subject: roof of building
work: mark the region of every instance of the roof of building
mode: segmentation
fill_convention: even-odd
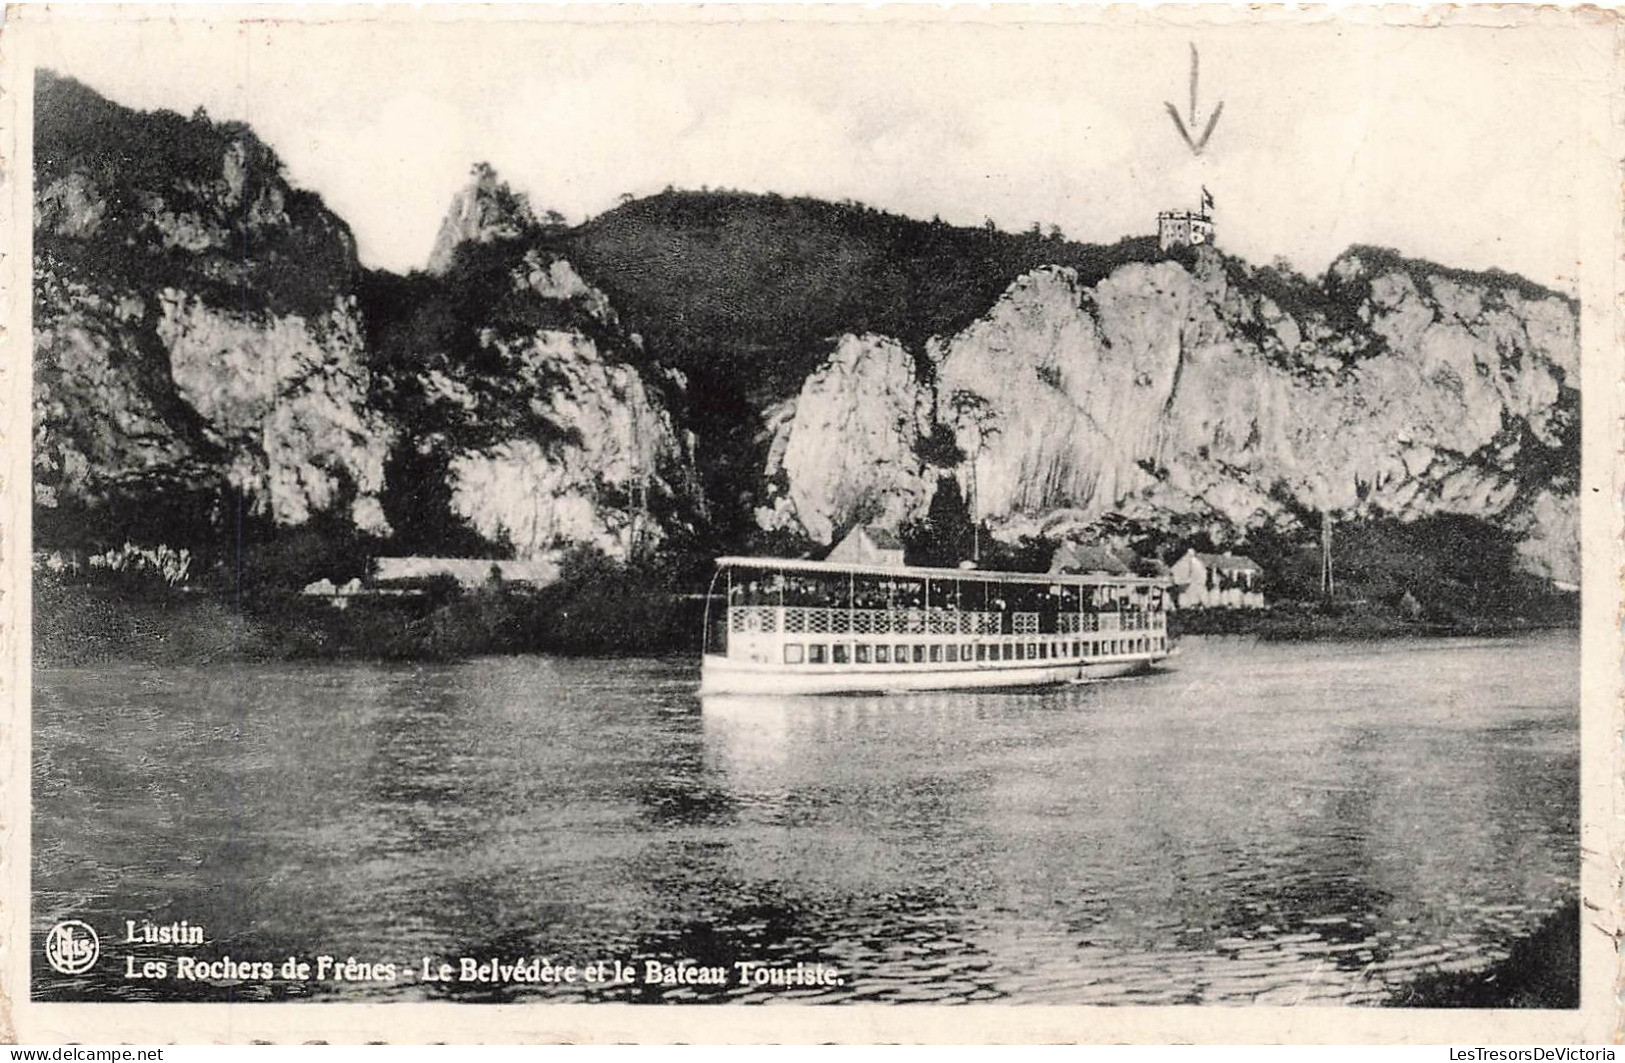
[[[1131,570],[1130,564],[1107,546],[1095,544],[1080,544],[1072,542],[1064,542],[1055,550],[1049,571],[1101,572],[1109,574],[1128,574]]]
[[[515,560],[407,556],[403,557],[379,557],[373,559],[371,575],[375,583],[386,583],[449,576],[466,586],[483,584],[489,580],[494,570],[502,580],[538,584],[551,583],[558,578],[559,570],[556,561],[545,559],[527,561]]]

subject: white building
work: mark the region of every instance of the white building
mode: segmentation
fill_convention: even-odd
[[[1179,608],[1221,607],[1257,609],[1266,606],[1259,584],[1263,573],[1261,567],[1249,558],[1229,553],[1209,554],[1189,550],[1170,568]]]
[[[530,561],[421,557],[379,557],[374,560],[371,575],[371,583],[382,586],[449,576],[465,589],[472,589],[496,582],[522,584],[539,587],[551,584],[558,579],[558,564],[548,559]]]
[[[1188,210],[1162,211],[1158,215],[1159,250],[1165,251],[1178,246],[1199,246],[1213,243],[1214,229],[1212,217],[1206,212]]]

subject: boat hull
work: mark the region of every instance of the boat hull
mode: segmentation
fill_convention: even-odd
[[[1081,662],[985,665],[968,668],[934,666],[929,668],[843,665],[780,667],[707,654],[703,656],[700,695],[796,695],[999,689],[1048,686],[1131,675],[1147,670],[1166,655],[1137,655]]]

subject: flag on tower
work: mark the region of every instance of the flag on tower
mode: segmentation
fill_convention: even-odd
[[[1211,211],[1215,205],[1211,195],[1205,186],[1202,186],[1201,203],[1201,208],[1203,212]]]

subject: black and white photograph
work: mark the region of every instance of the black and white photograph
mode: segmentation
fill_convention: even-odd
[[[7,510],[10,834],[13,1023],[83,1040],[219,1039],[526,1040],[1212,1040],[1254,1021],[1252,1039],[1339,1041],[1433,1039],[1606,1042],[1617,1036],[1619,593],[1619,57],[1615,16],[1573,8],[1317,9],[1001,7],[23,8],[5,29],[9,295]]]

